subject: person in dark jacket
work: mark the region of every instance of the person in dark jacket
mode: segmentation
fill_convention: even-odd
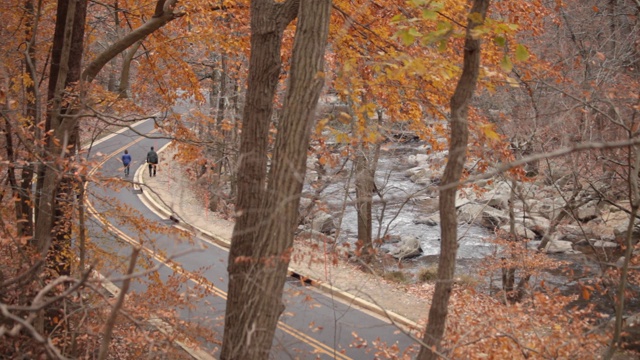
[[[124,172],[125,176],[128,176],[130,172],[130,164],[132,159],[130,153],[129,155],[128,150],[124,150],[124,154],[122,156],[122,162],[124,166]]]
[[[158,162],[158,154],[154,151],[154,147],[151,147],[149,152],[147,154],[147,158],[146,160],[148,164],[149,168],[149,176],[151,177],[156,176],[156,170]]]

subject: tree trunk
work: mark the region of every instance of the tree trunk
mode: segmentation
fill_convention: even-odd
[[[238,197],[243,224],[236,223],[230,254],[229,268],[230,280],[221,359],[268,359],[279,316],[284,309],[281,299],[297,217],[299,200],[306,168],[306,157],[313,115],[324,80],[322,69],[324,50],[326,45],[331,4],[331,0],[301,0],[299,7],[299,20],[294,43],[291,71],[282,120],[278,130],[267,192],[258,193],[260,203],[248,202],[246,191],[252,188],[241,168],[252,148],[243,147]],[[260,63],[259,54],[254,52],[261,37],[274,35],[254,33],[252,37],[252,53],[250,67],[250,86],[254,80],[254,61]],[[265,10],[273,6],[257,1],[252,4],[252,29],[268,18],[254,11]],[[246,117],[243,132],[243,145],[247,146],[246,131]],[[271,80],[276,87],[278,71]],[[262,183],[253,183],[255,189],[261,189]],[[252,159],[262,165],[266,159]],[[249,96],[247,106],[256,99]],[[280,35],[276,47],[280,48]],[[259,214],[269,215],[262,219]],[[279,66],[279,52],[276,60]],[[273,48],[267,54],[272,54]]]
[[[357,231],[359,251],[360,253],[359,258],[366,263],[370,263],[373,257],[372,230],[372,196],[374,189],[373,175],[370,169],[370,159],[368,145],[361,142],[357,147],[354,161],[355,171],[356,202],[357,222]]]
[[[54,230],[54,226],[61,226],[64,218],[59,211],[58,197],[68,198],[69,194],[60,193],[60,185],[65,167],[63,158],[74,152],[77,139],[78,124],[76,118],[65,116],[71,113],[74,105],[65,103],[65,89],[78,81],[80,77],[87,3],[86,0],[59,1],[57,12],[57,17],[53,48],[48,98],[51,105],[44,128],[47,132],[52,131],[53,135],[48,137],[42,158],[49,162],[50,166],[41,166],[38,181],[38,188],[41,189],[38,204],[38,213],[35,232],[35,242],[38,249],[46,254],[53,236],[64,242],[66,237],[64,233],[58,233]],[[72,187],[70,183],[64,191],[71,191]]]
[[[130,75],[131,63],[137,51],[142,44],[142,40],[139,40],[126,52],[123,61],[122,68],[118,90],[118,97],[124,99],[129,98],[130,84]]]
[[[491,0],[474,0],[470,13],[479,13],[482,22],[478,23],[472,19],[478,19],[474,17],[469,18],[464,48],[464,57],[462,74],[450,102],[451,114],[451,137],[449,149],[449,155],[442,179],[441,186],[446,188],[440,191],[439,205],[441,221],[441,251],[438,267],[438,275],[429,315],[427,327],[423,339],[423,344],[417,357],[421,360],[435,360],[441,352],[441,340],[443,336],[448,312],[448,305],[453,286],[457,248],[457,219],[455,205],[457,186],[450,186],[460,180],[466,157],[467,144],[469,131],[467,121],[468,107],[475,89],[479,72],[480,60],[480,40],[471,37],[471,30],[483,22]]]
[[[219,203],[221,199],[220,194],[222,181],[222,177],[224,170],[227,139],[229,133],[224,127],[224,118],[226,106],[227,90],[227,80],[228,78],[225,54],[220,54],[220,69],[214,72],[212,88],[212,95],[214,92],[217,96],[211,98],[211,109],[213,114],[215,108],[215,123],[210,123],[208,131],[209,135],[215,133],[217,136],[211,138],[215,144],[212,153],[212,171],[211,183],[208,189],[210,202],[209,203],[209,210],[213,211],[217,211]]]
[[[25,128],[29,129],[32,133],[28,135],[32,141],[37,137],[35,125],[37,119],[39,119],[39,96],[38,89],[36,85],[36,60],[35,56],[36,48],[36,34],[35,29],[36,19],[36,15],[32,0],[25,0],[25,6],[27,26],[26,40],[27,50],[25,54],[25,75],[29,79],[25,90],[26,96]],[[29,151],[27,157],[25,158],[26,164],[22,170],[20,187],[18,191],[19,195],[17,224],[18,236],[31,238],[33,234],[32,179],[33,181],[34,167],[33,163],[34,155]]]
[[[358,247],[359,259],[367,264],[371,262],[375,255],[373,243],[373,212],[372,207],[373,195],[376,190],[375,183],[375,174],[379,153],[379,144],[372,145],[369,141],[366,140],[369,131],[377,131],[381,120],[381,115],[379,112],[378,123],[373,123],[366,113],[362,114],[364,125],[359,127],[358,119],[353,108],[353,104],[349,102],[349,112],[352,118],[351,129],[353,136],[359,140],[355,150],[354,162],[355,176],[356,202]],[[363,95],[363,103],[367,102]]]
[[[229,147],[235,150],[237,147],[237,142],[239,130],[239,125],[240,121],[239,116],[240,110],[239,97],[239,81],[238,79],[241,68],[239,65],[235,71],[235,76],[231,76],[233,80],[233,89],[230,98],[232,115],[230,117],[233,127],[229,134]],[[229,198],[232,199],[236,197],[237,191],[237,174],[234,166],[228,166],[230,174],[230,191]],[[238,160],[237,152],[234,151],[228,155],[231,157],[227,160],[227,164],[236,164]]]

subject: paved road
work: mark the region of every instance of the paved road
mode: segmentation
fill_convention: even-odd
[[[98,248],[93,253],[101,257],[100,252],[117,254],[121,266],[115,267],[107,276],[117,279],[126,265],[128,256],[131,252],[131,243],[142,239],[145,252],[138,270],[144,271],[145,267],[158,266],[157,275],[144,277],[132,284],[132,291],[143,292],[156,281],[170,282],[177,278],[187,279],[180,285],[176,285],[176,291],[192,306],[178,311],[181,317],[210,330],[216,338],[221,339],[227,286],[226,264],[228,255],[227,250],[199,238],[179,235],[168,220],[161,218],[145,206],[139,198],[139,193],[131,183],[117,191],[96,186],[89,186],[89,201],[102,220],[95,219],[89,224],[89,232]],[[390,346],[395,344],[402,350],[412,346],[415,342],[395,326],[382,319],[320,292],[294,278],[289,278],[285,287],[284,299],[286,306],[285,314],[281,317],[272,352],[274,359],[376,359],[374,341],[380,341]],[[128,130],[111,137],[95,145],[91,150],[92,157],[102,162],[98,175],[107,178],[123,178],[122,167],[119,158],[125,148],[133,155],[132,175],[143,163],[150,145],[158,149],[170,141],[161,137],[154,129],[153,120],[137,124],[134,131]],[[207,343],[208,352],[217,357],[220,345]],[[165,299],[147,299],[153,303],[163,304]]]

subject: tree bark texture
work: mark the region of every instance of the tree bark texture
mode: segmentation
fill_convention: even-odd
[[[47,140],[43,157],[48,164],[41,166],[39,171],[38,184],[39,195],[35,234],[36,247],[40,250],[46,252],[50,244],[51,236],[55,234],[54,228],[58,211],[57,201],[64,165],[61,161],[67,150],[66,145],[75,145],[76,141],[74,137],[77,131],[77,120],[72,117],[62,117],[71,111],[69,105],[64,105],[65,89],[78,81],[80,76],[87,3],[87,0],[60,1],[58,5],[56,26],[54,37],[52,60],[48,96],[50,108],[45,125],[45,130],[54,132]]]
[[[455,206],[456,186],[440,191],[439,206],[441,221],[441,251],[438,267],[438,277],[429,313],[428,323],[423,338],[423,344],[417,357],[421,360],[433,360],[439,356],[441,340],[444,334],[449,302],[453,286],[457,248],[457,218]],[[471,30],[480,24],[469,18],[464,49],[463,71],[450,102],[451,116],[451,137],[449,149],[449,155],[442,179],[442,186],[458,182],[461,177],[466,155],[469,131],[467,122],[468,108],[475,89],[479,72],[480,58],[480,40],[471,37]],[[483,22],[491,0],[474,0],[470,14],[479,13]]]
[[[267,190],[262,190],[263,180],[247,179],[242,164],[239,173],[238,200],[242,205],[240,217],[244,217],[242,224],[237,223],[234,229],[229,265],[230,280],[223,345],[221,359],[268,359],[279,317],[284,309],[281,298],[293,240],[293,233],[297,223],[298,206],[306,169],[306,159],[313,116],[324,81],[323,66],[324,51],[327,41],[331,0],[299,0],[299,20],[294,42],[291,70],[284,108],[277,135]],[[251,160],[260,164],[261,170],[266,168],[265,152],[259,152],[264,158]],[[254,149],[245,146],[241,152],[242,162],[247,161],[246,154]],[[276,86],[278,73],[271,75],[269,86]],[[246,137],[247,117],[242,135],[243,145],[248,146]],[[257,45],[252,36],[252,61],[257,61],[253,52]],[[250,67],[250,91],[254,75],[251,62]],[[262,126],[261,131],[268,131],[267,123]],[[250,189],[257,189],[254,194],[246,194]],[[252,26],[268,23],[252,22]],[[256,99],[248,98],[247,105]],[[278,50],[278,69],[280,59]],[[250,200],[247,195],[254,196]]]
[[[373,257],[372,228],[372,196],[374,189],[374,176],[370,164],[371,160],[369,146],[361,142],[356,148],[355,163],[355,176],[356,200],[358,245],[360,252],[359,258],[366,263],[370,263]]]

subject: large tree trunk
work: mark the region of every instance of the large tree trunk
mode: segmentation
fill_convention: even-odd
[[[238,193],[242,222],[236,224],[230,253],[229,268],[230,280],[225,325],[224,341],[221,355],[221,359],[267,359],[279,317],[284,308],[281,300],[296,224],[299,200],[306,168],[306,157],[313,115],[324,80],[322,71],[323,57],[327,39],[331,0],[300,0],[299,21],[294,43],[291,71],[283,115],[278,131],[269,182],[266,193],[262,190],[262,182],[253,184],[253,189],[260,189],[258,194],[252,194],[254,202],[248,202],[246,191],[251,189],[241,166]],[[269,38],[277,34],[263,34],[253,33],[252,38],[252,53],[250,67],[250,96],[255,61],[260,64],[259,54],[254,52],[258,40],[265,35]],[[247,146],[246,131],[247,123],[246,117],[243,132],[242,162],[247,161],[246,155],[253,149]],[[274,5],[255,1],[251,11],[268,10]],[[261,14],[252,13],[252,27],[266,20]],[[263,166],[265,159],[252,159]],[[272,80],[274,87],[277,82],[277,72]],[[247,106],[256,99],[249,96]],[[260,197],[256,203],[256,195]]]
[[[54,38],[48,97],[50,106],[45,125],[45,131],[52,131],[52,135],[48,137],[42,158],[50,164],[41,167],[39,172],[38,185],[39,190],[38,214],[35,232],[35,242],[38,249],[44,253],[48,251],[53,236],[62,241],[66,241],[65,231],[55,231],[54,226],[61,230],[66,228],[60,209],[59,199],[65,199],[69,197],[72,186],[68,179],[63,182],[68,184],[63,192],[59,191],[66,166],[63,159],[74,152],[78,134],[77,119],[65,116],[70,114],[73,106],[65,102],[65,90],[80,79],[87,0],[81,0],[59,1],[57,12],[57,18]],[[63,247],[63,244],[56,244]]]
[[[480,40],[471,37],[471,30],[482,23],[474,22],[475,17],[471,17],[468,23],[464,51],[463,71],[454,93],[450,101],[451,115],[451,137],[449,149],[449,155],[442,179],[441,186],[445,188],[440,191],[439,205],[441,221],[441,251],[438,267],[438,276],[430,310],[427,327],[423,339],[424,344],[421,348],[417,359],[426,360],[432,360],[437,358],[440,351],[440,346],[445,327],[449,301],[453,285],[457,247],[457,219],[455,205],[457,186],[453,185],[460,180],[466,157],[467,144],[469,131],[467,121],[469,103],[475,90],[479,72],[480,58]],[[470,12],[480,14],[483,22],[491,0],[475,0]]]

